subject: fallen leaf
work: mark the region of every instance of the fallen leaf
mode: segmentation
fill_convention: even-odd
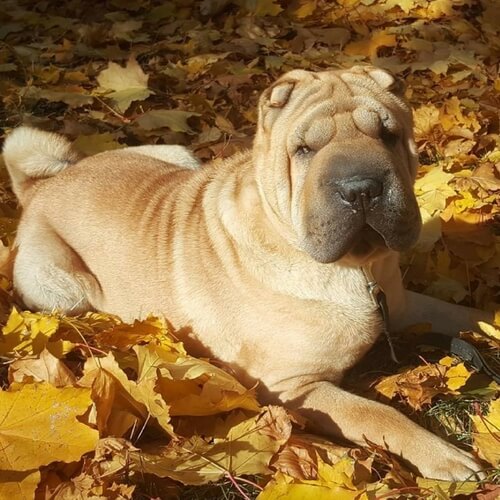
[[[292,435],[288,441],[280,451],[276,458],[272,463],[273,468],[289,476],[299,479],[313,479],[317,477],[317,468],[318,456],[315,448],[310,441],[299,436]]]
[[[253,390],[248,390],[233,377],[226,372],[203,360],[181,355],[169,348],[150,344],[145,346],[134,346],[139,363],[138,374],[138,385],[147,380],[154,380],[158,391],[170,407],[170,414],[174,416],[184,415],[191,416],[211,415],[237,408],[242,408],[258,412],[259,407]]]
[[[484,333],[488,336],[495,339],[500,340],[500,328],[497,327],[481,321],[477,323],[483,333],[484,331]]]
[[[439,109],[434,105],[430,104],[421,106],[413,110],[414,125],[415,129],[415,134],[417,138],[427,137],[432,131],[433,129],[439,125]]]
[[[420,212],[422,220],[422,228],[415,249],[421,252],[427,252],[432,249],[437,241],[439,241],[442,235],[442,222],[439,213],[435,212],[432,216],[427,209],[423,207],[420,207]]]
[[[48,315],[40,313],[33,313],[26,311],[20,312],[14,306],[6,323],[2,330],[2,335],[0,338],[0,354],[5,355],[36,355],[46,349],[52,354],[57,357],[61,357],[72,350],[74,346],[72,342],[65,340],[51,340],[58,330],[60,322],[59,318],[54,315]]]
[[[445,366],[450,366],[446,372],[445,376],[446,380],[446,384],[451,391],[456,391],[465,385],[470,377],[472,373],[466,369],[464,363],[453,364],[454,359],[450,357],[452,364],[450,365],[446,365],[443,363],[443,359],[438,362]]]
[[[251,12],[258,16],[275,16],[283,10],[276,0],[241,0],[246,9]]]
[[[257,500],[301,500],[305,499],[324,500],[353,500],[358,497],[358,493],[347,492],[345,496],[339,491],[328,486],[317,482],[299,482],[295,481],[290,477],[280,472],[278,472],[266,486],[262,492],[258,495]]]
[[[425,208],[431,216],[441,211],[445,208],[447,199],[457,194],[452,188],[448,186],[448,182],[453,178],[453,175],[445,172],[437,166],[429,170],[425,175],[417,179],[414,187],[420,207]]]
[[[424,293],[431,296],[447,301],[453,301],[456,303],[460,303],[469,293],[463,284],[456,280],[446,276],[438,275],[437,278],[429,286],[425,288]]]
[[[401,373],[384,378],[379,382],[375,386],[376,391],[389,399],[393,399],[397,395],[404,399],[410,407],[418,410],[431,402],[434,397],[440,394],[455,394],[457,389],[464,386],[471,374],[465,367],[463,363],[447,363],[448,359],[452,360],[454,358],[444,358],[437,364],[429,364],[406,370]]]
[[[0,498],[16,500],[26,499],[26,500],[34,498],[35,491],[40,481],[41,476],[39,470],[34,470],[21,471],[5,470],[0,470]]]
[[[354,56],[358,55],[362,56],[375,57],[379,48],[383,46],[388,47],[394,47],[397,43],[396,35],[387,33],[384,29],[380,31],[376,31],[370,35],[370,37],[364,40],[352,42],[346,45],[344,50],[347,55]]]
[[[197,435],[187,440],[173,442],[166,447],[148,448],[147,452],[131,452],[132,466],[135,470],[156,475],[160,477],[168,477],[186,484],[204,484],[222,479],[228,472],[233,476],[269,473],[268,465],[272,457],[289,437],[288,433],[282,434],[275,428],[275,421],[269,408],[263,408],[261,413],[230,428],[225,438],[215,439],[212,444]]]
[[[477,449],[480,456],[497,468],[500,463],[500,398],[491,402],[488,412],[484,415],[472,415],[472,420],[474,427],[474,431],[473,436],[474,440],[474,444]]]
[[[71,462],[78,461],[83,454],[93,450],[97,442],[98,432],[77,420],[91,405],[90,390],[72,387],[56,388],[49,384],[25,384],[15,391],[0,391],[0,470],[9,471],[27,471],[55,461]]]
[[[81,135],[73,142],[73,147],[87,156],[91,156],[99,153],[105,151],[120,149],[124,147],[121,143],[118,142],[113,134],[108,133],[99,134]]]
[[[27,88],[24,94],[25,97],[38,100],[43,99],[53,102],[63,102],[73,108],[76,108],[92,104],[93,100],[93,97],[85,94],[83,89],[79,87],[67,87],[63,89],[53,90],[55,89],[44,89],[33,86],[28,88]]]
[[[149,131],[166,127],[175,132],[184,132],[189,134],[193,134],[195,133],[187,121],[191,116],[200,116],[199,113],[177,110],[165,110],[151,110],[141,115],[137,120],[137,122],[141,128]]]
[[[56,387],[74,386],[76,382],[76,378],[69,368],[59,359],[54,356],[45,348],[40,354],[38,358],[25,358],[16,360],[9,365],[9,382],[27,383],[38,382],[47,382]]]
[[[148,87],[148,76],[144,73],[142,69],[135,59],[131,58],[124,67],[112,62],[97,76],[97,80],[100,86],[101,91],[107,92],[107,97],[111,98],[119,111],[123,113],[127,111],[132,102],[145,100],[154,93]]]
[[[259,495],[257,500],[294,499],[298,500],[306,498],[328,500],[357,500],[361,498],[371,498],[367,496],[362,496],[366,491],[364,480],[357,484],[353,482],[356,463],[352,458],[345,456],[336,463],[331,465],[319,460],[318,465],[318,477],[314,480],[298,480],[278,472]],[[380,485],[371,485],[374,491],[381,493],[388,488],[381,483]]]
[[[154,388],[155,379],[143,380],[140,384],[128,379],[126,374],[117,363],[111,352],[104,358],[88,358],[84,368],[84,375],[79,381],[79,385],[92,389],[92,396],[96,409],[96,424],[102,436],[109,436],[122,437],[133,428],[141,428],[152,416],[163,430],[169,434],[173,434],[170,418],[169,408]]]
[[[153,343],[164,347],[170,351],[174,360],[178,356],[188,356],[181,342],[175,341],[166,322],[162,319],[151,316],[146,319],[141,321],[137,320],[132,324],[123,324],[125,323],[112,324],[109,328],[105,328],[93,337],[94,341],[101,347],[111,348],[125,351],[130,349],[136,345],[142,344]]]
[[[432,479],[426,479],[418,476],[416,480],[419,487],[428,491],[429,496],[432,493],[436,496],[431,498],[442,499],[446,499],[454,497],[458,495],[471,495],[477,488],[479,483],[472,481],[464,481],[456,482]]]

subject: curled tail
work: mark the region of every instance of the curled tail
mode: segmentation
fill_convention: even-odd
[[[13,191],[23,206],[28,199],[27,195],[30,189],[38,180],[50,177],[55,175],[80,159],[79,153],[73,149],[71,143],[61,135],[23,126],[16,129],[6,138],[3,148],[3,157],[11,178]]]

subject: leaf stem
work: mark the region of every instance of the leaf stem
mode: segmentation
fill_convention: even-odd
[[[240,494],[245,500],[251,500],[251,498],[242,490],[237,481],[232,474],[228,471],[226,471],[225,475],[229,481],[230,481]]]

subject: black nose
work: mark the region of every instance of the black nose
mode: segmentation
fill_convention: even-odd
[[[337,182],[339,193],[342,199],[354,208],[368,208],[372,201],[381,195],[383,187],[382,182],[371,178],[352,178]]]

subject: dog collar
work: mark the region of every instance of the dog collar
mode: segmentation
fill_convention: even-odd
[[[383,323],[383,331],[389,346],[391,358],[394,362],[399,363],[399,361],[396,355],[389,329],[389,312],[387,302],[386,295],[382,288],[375,279],[370,267],[362,267],[361,269],[366,280],[367,289],[372,301],[379,311],[381,315]]]

